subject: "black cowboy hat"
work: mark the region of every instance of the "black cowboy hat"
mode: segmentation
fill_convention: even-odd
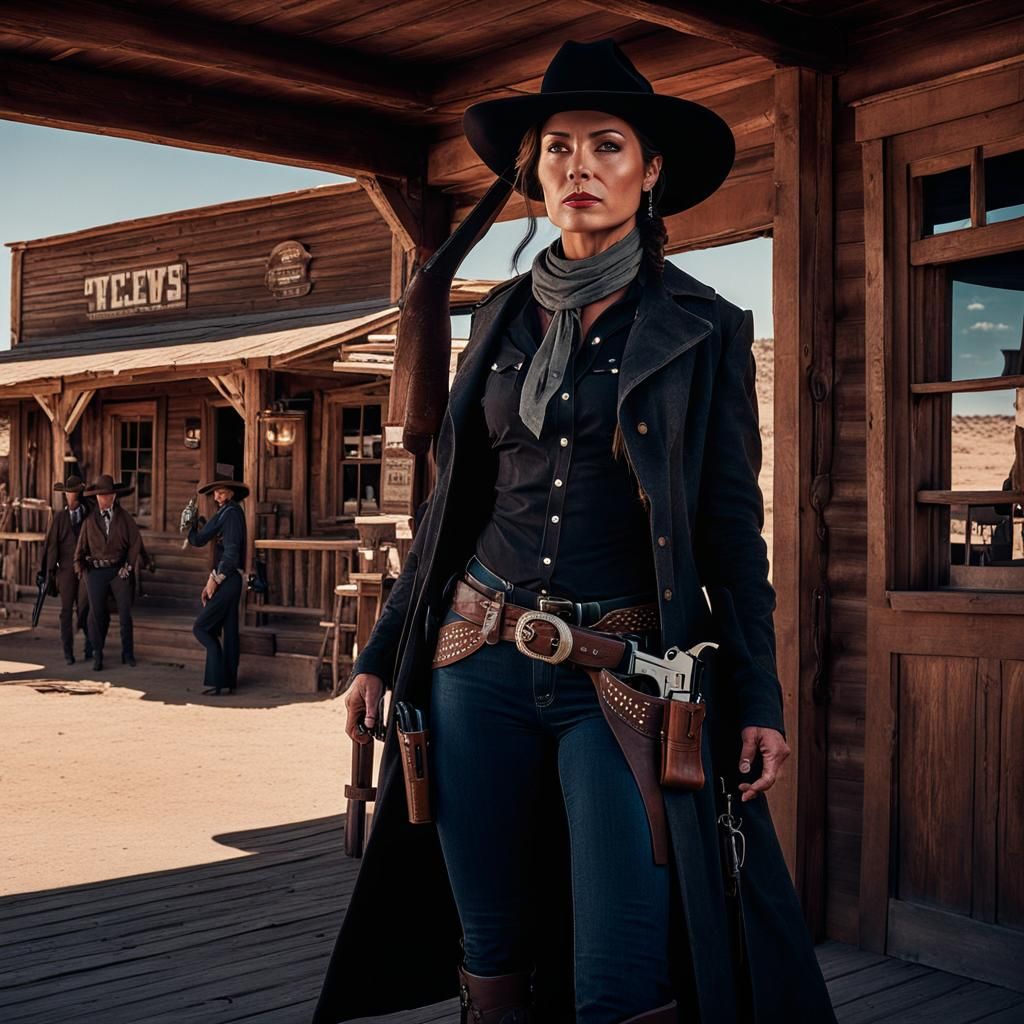
[[[111,475],[107,474],[102,474],[95,482],[84,489],[83,493],[87,496],[113,493],[121,496],[133,493],[134,487],[119,482],[115,483]]]
[[[566,41],[547,67],[539,93],[474,103],[463,114],[463,128],[468,141],[482,161],[499,176],[508,173],[526,131],[554,113],[571,110],[597,110],[621,117],[649,138],[664,158],[662,172],[654,192],[659,214],[668,215],[694,206],[712,194],[727,177],[735,158],[735,142],[729,125],[713,111],[697,103],[657,93],[612,39],[587,43]],[[544,199],[535,183],[529,183],[527,195],[536,200]]]
[[[228,488],[232,490],[234,494],[234,500],[241,501],[249,495],[250,491],[250,487],[243,482],[231,480],[216,479],[211,482],[202,485],[197,488],[197,493],[201,495],[209,494],[218,488]]]
[[[79,476],[73,474],[68,476],[64,483],[56,482],[53,487],[54,492],[71,493],[77,493],[81,494],[85,489],[85,485]]]

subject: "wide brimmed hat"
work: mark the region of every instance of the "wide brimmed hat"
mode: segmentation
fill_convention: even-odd
[[[525,132],[555,113],[571,110],[597,110],[621,117],[650,139],[663,157],[662,173],[653,193],[659,214],[668,215],[694,206],[712,194],[728,176],[735,157],[735,140],[727,123],[713,111],[697,103],[657,93],[611,38],[589,43],[566,41],[547,67],[539,93],[478,102],[464,111],[463,126],[468,142],[486,165],[499,176],[507,173],[515,159]],[[535,183],[527,183],[528,195],[537,201],[544,198]]]
[[[88,496],[113,493],[119,495],[126,495],[133,493],[134,487],[120,482],[115,483],[111,475],[107,474],[102,474],[95,482],[84,489],[83,493]]]
[[[209,483],[201,485],[197,489],[198,494],[203,495],[212,493],[216,488],[230,488],[234,493],[234,497],[236,501],[241,501],[249,495],[250,491],[250,487],[243,482],[232,480],[217,479]]]
[[[64,483],[56,482],[53,487],[54,492],[71,493],[77,493],[81,494],[85,489],[85,484],[79,476],[73,474],[68,476]]]

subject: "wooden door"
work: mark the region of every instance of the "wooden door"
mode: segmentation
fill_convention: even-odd
[[[1024,668],[1024,421],[1024,173],[1024,104],[1014,104],[989,114],[874,141],[865,146],[865,226],[867,257],[868,543],[868,642],[864,817],[861,877],[861,940],[870,948],[1024,991]]]

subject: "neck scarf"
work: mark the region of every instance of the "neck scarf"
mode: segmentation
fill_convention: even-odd
[[[539,439],[549,401],[561,385],[567,364],[578,334],[582,333],[580,309],[605,297],[631,282],[638,272],[643,254],[638,228],[634,228],[630,233],[604,251],[583,259],[571,260],[559,254],[559,239],[536,256],[532,269],[532,293],[537,302],[554,313],[541,344],[533,357],[525,378],[520,400],[519,415],[525,426]]]

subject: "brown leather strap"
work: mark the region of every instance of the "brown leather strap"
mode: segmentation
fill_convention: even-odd
[[[619,622],[633,626],[646,621],[648,605],[611,611],[590,629],[565,623],[572,637],[572,648],[566,660],[578,664],[586,671],[597,691],[600,707],[624,755],[639,790],[649,824],[654,863],[668,863],[668,828],[660,780],[661,766],[661,729],[668,699],[648,695],[627,685],[609,671],[620,663],[627,647],[624,641],[595,628],[616,615]],[[458,580],[450,607],[468,622],[454,621],[441,628],[433,667],[452,663],[484,645],[502,640],[515,641],[516,625],[523,615],[537,614],[531,609],[505,602],[503,594]],[[551,656],[558,648],[558,626],[545,620],[530,619],[532,637],[523,641],[528,649]]]
[[[669,844],[666,813],[660,780],[661,762],[661,724],[670,702],[664,698],[649,696],[625,684],[606,669],[586,670],[597,691],[602,712],[625,757],[643,800],[651,834],[652,853],[655,864],[667,864]]]
[[[451,607],[455,612],[481,628],[487,642],[494,643],[500,640],[514,641],[518,620],[524,615],[536,615],[535,610],[505,602],[501,593],[492,598],[482,594],[461,579],[455,586]],[[621,661],[627,646],[623,640],[597,630],[565,623],[572,636],[572,649],[567,659],[586,668],[614,667]],[[558,629],[554,623],[534,619],[530,624],[534,636],[523,643],[530,650],[549,657],[556,652],[558,644]]]

